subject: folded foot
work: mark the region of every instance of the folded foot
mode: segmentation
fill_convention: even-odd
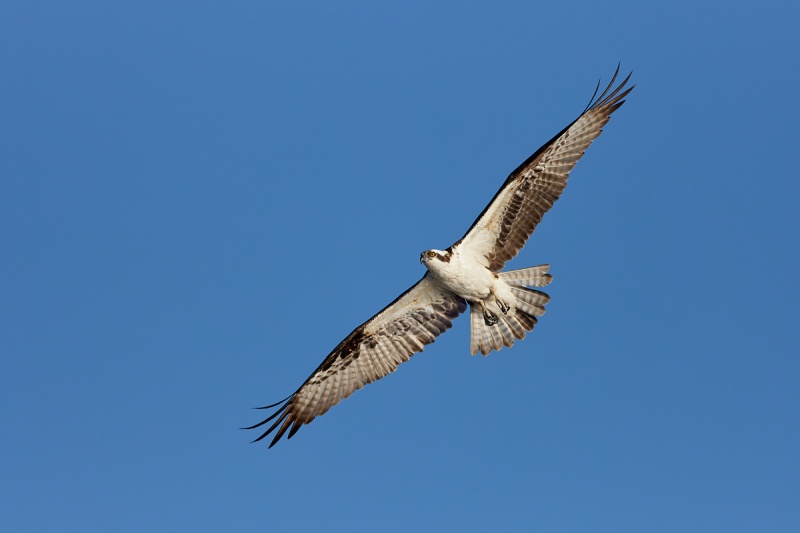
[[[510,306],[501,300],[496,301],[500,309],[503,313],[504,314],[508,314],[509,309],[510,311]]]

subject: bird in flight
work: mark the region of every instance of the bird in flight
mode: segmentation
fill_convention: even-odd
[[[630,74],[618,85],[614,85],[619,72],[618,68],[605,90],[598,96],[599,84],[586,109],[574,120],[512,172],[491,201],[462,238],[444,250],[430,249],[421,253],[420,262],[428,269],[422,279],[341,341],[302,385],[286,399],[260,409],[277,409],[267,419],[245,429],[255,429],[273,422],[255,441],[260,441],[275,431],[270,448],[286,434],[289,439],[301,428],[365,385],[384,377],[451,327],[452,321],[469,307],[471,329],[470,353],[486,355],[524,338],[527,332],[532,331],[550,298],[547,294],[534,288],[547,286],[552,280],[547,264],[517,270],[501,271],[505,263],[517,255],[540,221],[564,190],[571,170],[633,88],[627,86]]]

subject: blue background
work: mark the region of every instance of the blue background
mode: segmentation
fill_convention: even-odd
[[[800,363],[798,359],[798,181],[800,13],[797,2],[402,2],[9,2],[0,5],[0,350],[0,526],[5,531],[744,531],[797,531],[800,515]],[[238,427],[258,422],[263,412],[248,409],[289,395],[345,335],[422,276],[418,252],[458,240],[513,168],[581,112],[600,77],[607,82],[619,60],[638,85],[572,174],[570,185],[511,268],[550,262],[555,279],[547,314],[527,340],[486,358],[469,356],[467,318],[392,375],[361,391],[271,450]]]

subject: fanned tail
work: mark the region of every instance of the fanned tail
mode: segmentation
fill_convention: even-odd
[[[497,275],[509,285],[516,299],[514,313],[497,315],[499,320],[493,325],[487,325],[480,305],[471,305],[470,315],[471,327],[470,351],[473,356],[479,352],[486,357],[491,351],[500,350],[503,346],[511,347],[516,340],[522,340],[528,331],[532,331],[537,322],[537,318],[545,313],[545,306],[551,298],[545,293],[528,287],[544,287],[552,281],[552,276],[548,273],[549,265],[540,265],[533,267],[511,271],[502,272]]]

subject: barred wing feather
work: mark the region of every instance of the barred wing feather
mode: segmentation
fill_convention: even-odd
[[[253,429],[274,421],[257,441],[276,431],[270,448],[288,431],[287,438],[291,438],[298,430],[365,385],[386,376],[452,326],[452,320],[466,310],[466,301],[433,283],[426,274],[422,279],[376,315],[353,331],[330,353],[316,370],[294,394],[282,401],[264,408],[277,408],[276,412],[263,421],[246,429]]]
[[[495,272],[501,270],[505,263],[516,256],[545,214],[564,191],[570,172],[592,142],[599,136],[612,113],[624,103],[624,98],[634,87],[624,89],[631,75],[614,88],[614,84],[619,72],[619,67],[608,86],[597,98],[593,98],[582,114],[531,156],[511,174],[490,203],[476,220],[468,231],[453,247],[465,246],[486,259],[488,268]]]

